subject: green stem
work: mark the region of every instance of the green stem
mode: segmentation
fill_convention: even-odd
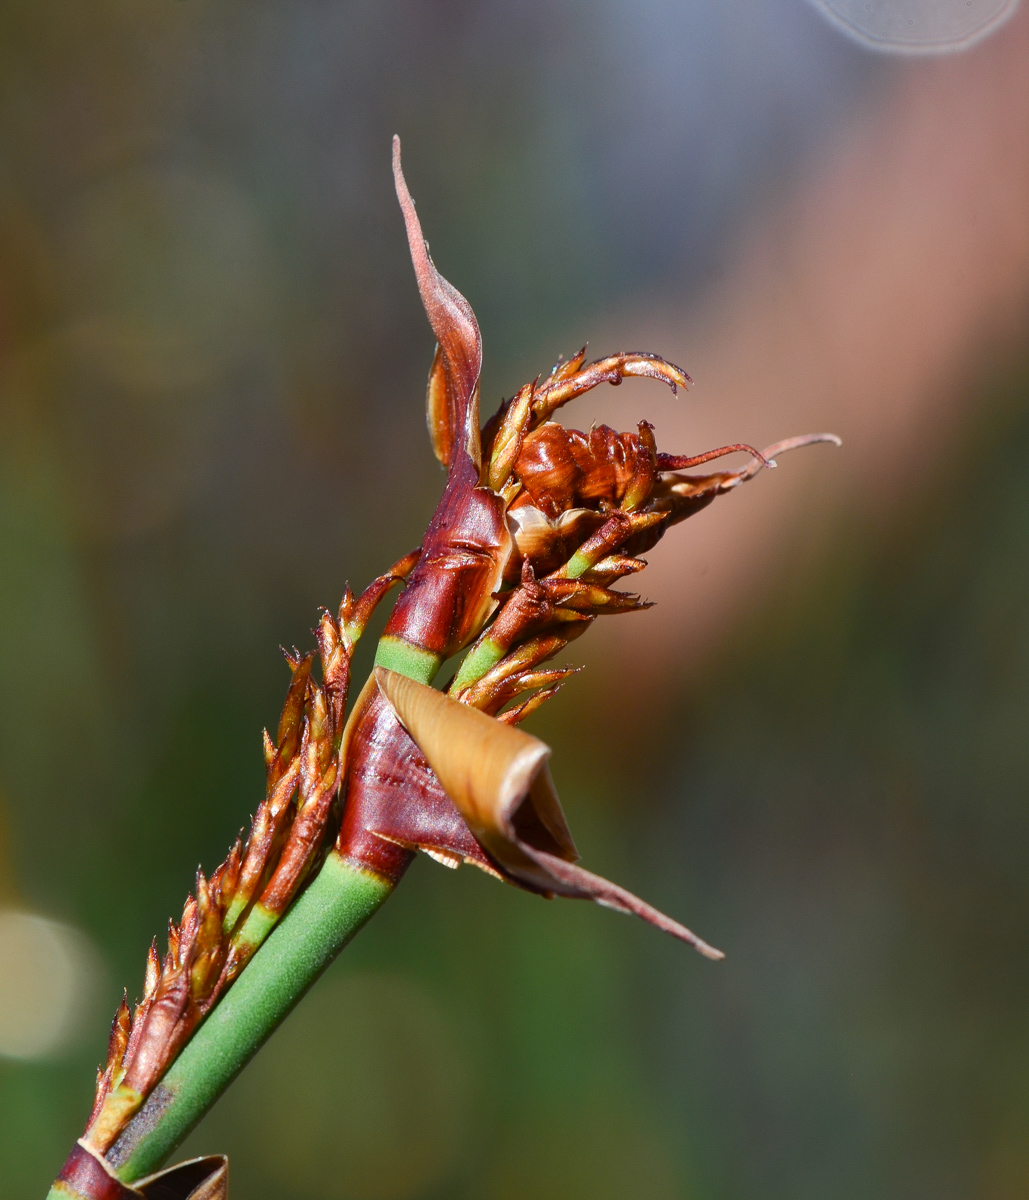
[[[130,1184],[157,1170],[196,1125],[327,966],[392,892],[393,882],[348,862],[332,851],[319,872],[189,1042],[105,1157],[120,1180]]]
[[[442,663],[442,658],[434,653],[401,638],[385,635],[378,641],[375,659],[375,665],[394,671],[426,684],[430,684],[437,673]]]

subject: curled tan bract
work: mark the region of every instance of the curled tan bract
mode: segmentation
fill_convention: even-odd
[[[380,667],[375,671],[377,686],[427,761],[447,795],[504,878],[545,894],[590,900],[620,911],[631,913],[687,943],[707,957],[717,960],[725,956],[691,931],[622,888],[576,865],[577,853],[548,769],[550,748],[537,738],[453,699],[431,687]]]

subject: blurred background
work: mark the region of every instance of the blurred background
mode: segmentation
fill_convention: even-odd
[[[640,892],[728,952],[712,965],[646,927],[591,906],[536,900],[467,869],[453,874],[424,859],[187,1144],[192,1153],[228,1151],[240,1200],[792,1200],[859,1197],[1010,1200],[1029,1194],[1029,360],[1029,10],[970,45],[1010,5],[833,2],[833,21],[804,0],[339,1],[9,1],[0,8],[0,1152],[11,1197],[41,1197],[83,1124],[120,989],[138,994],[147,943],[180,908],[198,862],[213,868],[263,792],[260,728],[276,720],[288,675],[276,645],[309,645],[318,611],[416,545],[442,484],[424,429],[424,383],[433,343],[418,301],[388,166],[394,131],[437,264],[475,306],[485,337],[484,410],[588,339],[596,353],[648,348],[682,363],[698,384],[677,400],[641,380],[577,402],[568,424],[655,422],[660,448],[680,453],[831,428],[845,443],[798,453],[665,538],[638,584],[658,607],[600,625],[573,648],[587,668],[530,726],[554,745],[554,773],[586,865]]]

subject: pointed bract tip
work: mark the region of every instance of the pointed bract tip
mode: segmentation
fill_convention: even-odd
[[[478,398],[478,383],[481,366],[481,337],[474,314],[466,298],[437,271],[431,259],[415,206],[402,171],[399,138],[395,136],[393,146],[393,169],[396,192],[403,216],[415,275],[428,320],[437,340],[437,350],[430,373],[427,391],[427,416],[434,452],[444,467],[452,466],[459,451],[464,451],[478,469],[481,464]]]
[[[410,209],[412,217],[415,204],[407,185],[403,172],[401,157],[401,143],[398,135],[394,135],[392,145],[392,168],[396,192],[406,218]],[[419,227],[418,234],[422,233]]]
[[[797,436],[783,440],[765,448],[762,453],[766,460],[770,460],[780,454],[795,449],[815,444],[831,444],[838,447],[842,447],[842,439],[834,433],[824,432]]]

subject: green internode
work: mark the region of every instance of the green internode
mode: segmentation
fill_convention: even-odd
[[[374,665],[399,673],[424,684],[430,684],[437,673],[443,661],[440,656],[399,638],[384,635],[378,643]]]
[[[240,947],[252,951],[261,945],[279,920],[279,914],[271,912],[258,902],[252,909],[235,940]]]
[[[130,1184],[159,1169],[334,958],[390,894],[394,885],[377,874],[346,862],[333,851],[314,880],[264,942],[240,976],[191,1039],[147,1101],[106,1155],[118,1178]]]
[[[566,578],[573,579],[579,578],[595,565],[591,558],[588,554],[584,554],[580,551],[576,551],[569,560],[562,573]]]
[[[465,687],[477,681],[504,656],[507,648],[487,637],[468,653],[462,663],[454,682],[455,689]]]

